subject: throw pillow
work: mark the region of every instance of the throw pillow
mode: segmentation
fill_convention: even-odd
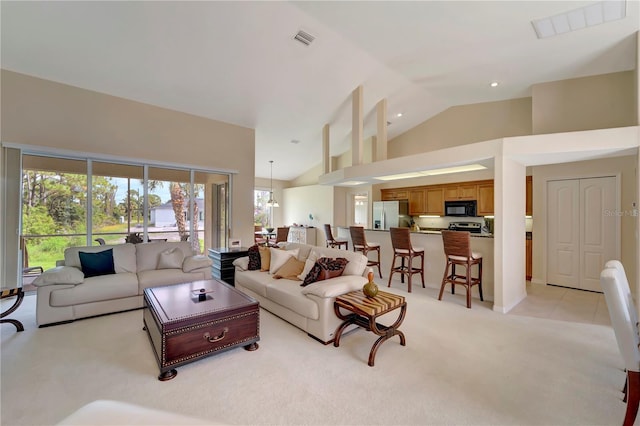
[[[179,248],[175,247],[170,249],[165,250],[159,253],[159,257],[158,262],[157,269],[178,269],[182,267],[182,263],[184,259],[184,254]]]
[[[300,286],[306,286],[312,283],[340,276],[343,272],[348,262],[347,258],[329,258],[323,257],[318,259]]]
[[[289,257],[293,257],[297,258],[298,253],[298,249],[290,250],[286,250],[274,248],[271,248],[269,272],[270,274],[274,274],[279,268],[285,264]]]
[[[283,266],[278,269],[273,276],[273,278],[278,279],[284,278],[287,279],[300,281],[299,275],[303,269],[305,262],[301,261],[294,257],[290,257]]]
[[[261,260],[260,253],[258,245],[254,245],[248,249],[248,255],[249,259],[248,270],[260,270],[261,268]]]
[[[270,263],[271,255],[270,248],[268,247],[259,247],[260,259],[260,271],[269,271],[270,269]]]
[[[207,257],[208,256],[202,255],[195,255],[191,256],[187,256],[184,260],[182,264],[182,268],[183,272],[188,273],[201,268],[210,267],[212,264],[212,260]]]
[[[33,284],[37,286],[41,285],[60,284],[78,284],[82,283],[84,279],[84,275],[80,269],[70,266],[58,266],[56,267],[45,271],[34,280]]]
[[[99,252],[91,253],[79,251],[79,257],[82,271],[84,274],[85,278],[96,276],[111,274],[115,274],[113,255],[113,248]]]
[[[304,280],[311,270],[315,264],[316,260],[320,257],[315,250],[311,250],[306,260],[305,261],[305,266],[302,272],[299,276],[300,280]]]

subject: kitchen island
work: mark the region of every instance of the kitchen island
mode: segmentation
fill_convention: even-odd
[[[422,247],[425,251],[425,286],[440,289],[446,263],[441,232],[441,230],[411,231],[411,239],[413,247]],[[471,233],[471,245],[472,251],[483,254],[483,295],[485,300],[494,301],[494,246],[493,235],[484,233],[476,234]],[[386,287],[393,258],[393,251],[389,230],[364,229],[367,242],[375,242],[380,244],[381,252],[381,267],[383,278],[374,280],[381,288]],[[338,235],[342,238],[349,238],[349,227],[338,227]],[[416,274],[413,281],[413,292],[421,292],[420,278]],[[398,284],[394,277],[393,288],[401,288],[402,284]],[[478,290],[474,287],[472,297],[478,298]],[[406,279],[403,288],[406,292]],[[460,287],[457,292],[464,291]],[[450,291],[449,285],[446,291]]]

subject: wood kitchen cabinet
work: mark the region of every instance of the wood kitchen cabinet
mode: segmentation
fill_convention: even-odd
[[[477,194],[477,190],[478,186],[476,184],[464,183],[459,184],[453,184],[444,186],[444,201],[467,200],[476,200],[478,195]]]
[[[491,182],[480,184],[478,186],[477,211],[477,216],[490,216],[494,215],[494,185],[492,180]]]
[[[442,187],[426,187],[424,191],[425,191],[425,210],[424,214],[429,215],[444,216],[444,191]]]
[[[532,176],[526,176],[526,215],[528,216],[532,216]]]
[[[408,199],[409,199],[408,206],[408,212],[410,216],[426,214],[425,192],[426,192],[424,188],[418,188],[409,190]]]
[[[408,200],[409,191],[405,189],[381,189],[381,200],[383,201],[404,200]]]

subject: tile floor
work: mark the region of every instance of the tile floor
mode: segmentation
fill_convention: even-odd
[[[509,314],[544,318],[567,321],[606,325],[611,325],[604,294],[553,286],[527,283],[527,297],[519,304],[509,312]]]

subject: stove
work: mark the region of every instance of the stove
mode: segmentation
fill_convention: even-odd
[[[450,222],[448,229],[450,230],[463,231],[467,231],[471,233],[481,233],[482,224],[477,222]]]

